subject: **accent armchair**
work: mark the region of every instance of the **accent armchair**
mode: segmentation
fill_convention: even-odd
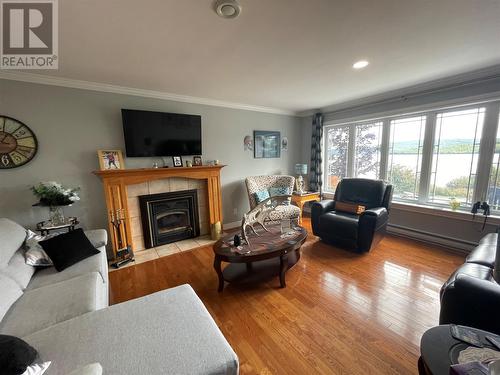
[[[328,243],[359,252],[367,252],[378,244],[385,234],[389,216],[390,205],[392,200],[393,187],[382,181],[358,178],[345,178],[338,184],[333,200],[324,200],[313,203],[311,215],[313,233]],[[336,210],[336,202],[355,204],[365,207],[365,212],[358,214]]]
[[[275,195],[291,195],[295,184],[295,179],[293,176],[279,175],[272,175],[268,176],[255,176],[247,177],[245,180],[249,201],[250,207],[252,209],[256,207],[256,205],[265,199]],[[284,219],[290,219],[299,221],[300,209],[296,206],[289,204],[279,206],[273,211],[269,215],[268,221],[274,222],[278,222]]]

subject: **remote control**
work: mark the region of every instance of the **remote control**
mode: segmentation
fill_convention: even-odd
[[[500,337],[496,336],[497,337],[490,336],[486,336],[486,339],[494,346],[499,350],[500,350]]]
[[[450,329],[452,337],[456,339],[480,348],[484,347],[478,334],[475,332],[465,327],[455,325],[451,325]]]

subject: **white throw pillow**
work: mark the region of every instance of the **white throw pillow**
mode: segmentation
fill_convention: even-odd
[[[27,238],[24,244],[26,264],[37,267],[45,267],[54,266],[50,258],[39,244],[39,242],[56,236],[60,233],[55,233],[42,236],[27,229]]]
[[[36,364],[28,366],[26,370],[22,375],[41,375],[47,370],[51,363],[50,360],[49,362],[45,362],[40,364]]]
[[[23,292],[17,283],[12,279],[4,274],[0,273],[0,322],[12,305],[16,302],[18,298],[22,296]]]

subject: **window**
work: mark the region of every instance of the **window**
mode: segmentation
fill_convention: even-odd
[[[468,110],[438,113],[436,119],[436,123],[432,161],[431,184],[428,201],[432,203],[448,204],[450,199],[454,198],[466,206],[472,203],[474,195],[474,190],[479,154],[479,149],[484,119],[485,108],[475,108]]]
[[[326,187],[328,191],[334,191],[339,181],[343,178],[347,176],[349,139],[349,126],[342,126],[340,127],[332,127],[327,129],[326,133],[327,151],[326,149],[327,157],[326,164],[327,168],[326,179]]]
[[[387,179],[394,185],[394,197],[397,198],[411,200],[416,200],[418,197],[422,160],[422,153],[426,120],[426,116],[418,116],[409,118],[395,119],[390,122],[390,131],[389,154]]]
[[[489,180],[487,196],[488,203],[491,205],[491,209],[496,210],[500,210],[500,125],[497,131],[493,161],[490,173]]]
[[[340,179],[345,177],[382,178],[394,185],[394,201],[407,201],[449,208],[457,199],[461,209],[468,210],[474,201],[487,200],[491,205],[493,210],[500,211],[500,101],[492,101],[482,105],[470,105],[446,109],[427,111],[411,115],[392,116],[376,120],[332,125],[325,125],[325,191],[333,193]]]
[[[381,121],[376,123],[356,125],[354,172],[355,177],[375,179],[379,177],[380,167],[381,147],[383,124]]]

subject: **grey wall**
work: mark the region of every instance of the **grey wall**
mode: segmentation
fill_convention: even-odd
[[[431,93],[411,93],[411,89],[398,91],[400,95],[408,94],[408,98],[370,104],[364,99],[359,102],[368,103],[356,107],[355,102],[350,103],[351,107],[346,107],[336,111],[331,111],[327,108],[323,109],[325,121],[334,121],[358,117],[366,117],[375,116],[380,113],[395,111],[399,113],[404,113],[405,109],[420,106],[431,106],[436,103],[446,101],[472,97],[482,95],[500,93],[500,78],[493,78],[481,82],[464,84],[456,87],[444,88]],[[394,208],[390,217],[390,223],[396,225],[412,229],[468,242],[476,242],[486,233],[496,231],[496,225],[487,225],[485,231],[481,231],[482,224],[478,224],[483,217],[476,218],[476,223],[469,221],[437,216],[418,212],[411,212]],[[309,163],[312,122],[312,116],[306,116],[301,119],[302,125],[302,137],[303,147],[302,162]]]
[[[15,118],[27,124],[35,133],[39,142],[39,150],[36,158],[26,165],[16,169],[0,170],[0,217],[8,217],[29,228],[49,215],[46,208],[30,207],[36,200],[29,190],[30,186],[40,181],[58,181],[66,185],[81,187],[81,201],[65,210],[67,214],[79,216],[85,228],[105,227],[106,221],[102,183],[91,171],[98,169],[97,149],[124,149],[120,108],[126,108],[196,114],[202,115],[203,151],[203,160],[219,159],[221,163],[227,164],[221,175],[224,223],[239,221],[249,207],[243,180],[247,176],[260,174],[293,173],[293,165],[301,160],[302,150],[300,119],[296,117],[222,108],[139,97],[25,83],[0,79],[0,114]],[[243,152],[243,136],[252,134],[253,130],[276,130],[289,139],[289,151],[283,151],[280,159],[254,159],[252,152]],[[125,163],[127,168],[150,167],[154,159],[146,158],[126,158]]]
[[[390,218],[390,224],[428,233],[434,234],[448,238],[455,241],[463,241],[476,243],[487,233],[496,231],[497,225],[493,224],[491,218],[483,231],[482,228],[484,217],[480,213],[473,222],[472,217],[468,220],[443,217],[417,212],[412,212],[395,208],[391,211]]]

